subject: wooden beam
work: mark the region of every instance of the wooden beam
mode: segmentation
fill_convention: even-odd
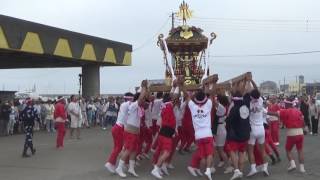
[[[219,83],[220,84],[230,84],[231,81],[233,85],[246,79],[247,78],[252,77],[252,76],[251,72],[247,72],[245,73],[240,75],[236,77],[226,81]]]
[[[215,75],[212,75],[203,80],[203,83],[204,85],[209,84],[214,84],[218,81],[219,77],[218,79],[218,74],[213,74]]]
[[[154,85],[153,87],[153,85],[149,87],[149,92],[170,92],[171,88],[172,88],[171,86],[163,85]],[[185,90],[190,91],[195,91],[200,89],[200,85],[188,85],[184,87],[187,89]]]

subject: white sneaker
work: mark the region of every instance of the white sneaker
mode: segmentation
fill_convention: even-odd
[[[249,173],[248,172],[247,177],[251,177],[254,176],[257,172],[256,168],[252,169],[251,169]]]
[[[296,166],[294,165],[290,165],[287,170],[290,172],[295,170],[296,168]]]
[[[222,168],[224,165],[225,164],[224,161],[220,161],[217,166],[218,168]]]
[[[190,166],[187,167],[187,168],[189,172],[192,176],[197,177],[198,175],[196,173],[195,168],[194,168]]]
[[[172,169],[176,168],[172,165],[174,164],[169,163],[171,164],[168,164],[167,168]]]
[[[210,170],[206,170],[206,172],[204,174],[207,176],[208,180],[212,180],[212,178],[211,174],[212,174]]]
[[[303,169],[298,170],[302,173],[306,173],[306,171],[307,170]]]
[[[203,176],[203,174],[200,169],[195,169],[196,174],[200,176]]]
[[[262,171],[265,176],[269,176],[270,175],[268,169],[268,163],[264,163],[266,164],[263,164]]]
[[[243,173],[241,172],[239,171],[241,170],[236,169],[234,172],[234,173],[230,180],[242,179],[241,178],[243,177]]]
[[[163,177],[160,175],[159,170],[159,169],[154,168],[151,172],[152,175],[158,179],[162,179]]]
[[[270,175],[268,169],[266,168],[262,170],[262,171],[265,176],[269,176]]]
[[[169,176],[170,175],[168,171],[167,166],[163,164],[161,168],[161,170],[165,175]]]
[[[135,177],[139,177],[139,176],[135,171],[134,169],[130,169],[129,167],[128,173],[129,173]]]
[[[115,166],[108,162],[105,164],[105,166],[110,173],[114,174],[115,172]]]
[[[298,170],[302,173],[306,173],[306,171],[303,164],[300,164],[300,169]]]
[[[115,169],[115,171],[119,176],[123,178],[127,177],[128,176],[124,173],[122,168],[120,167],[119,167]]]
[[[231,166],[229,166],[225,169],[224,174],[228,174],[233,172],[234,170],[235,169]]]

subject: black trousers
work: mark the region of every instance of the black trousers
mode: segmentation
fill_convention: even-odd
[[[313,116],[311,117],[312,129],[312,133],[314,134],[318,134],[318,126],[319,120],[317,119]]]
[[[25,126],[25,133],[26,133],[24,146],[23,153],[24,154],[26,154],[29,148],[30,148],[31,151],[33,151],[33,126],[31,125],[27,125],[29,126]]]
[[[308,131],[311,132],[312,131],[310,121],[309,116],[305,116],[304,118],[305,126],[309,127],[308,128]]]

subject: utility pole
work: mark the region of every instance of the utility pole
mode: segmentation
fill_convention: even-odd
[[[283,82],[284,84],[283,83],[284,92],[284,94],[286,90],[285,85],[285,76],[283,80],[284,80]]]
[[[171,15],[170,15],[172,22],[172,28],[170,29],[174,29],[174,25],[175,17],[175,13],[173,11]]]

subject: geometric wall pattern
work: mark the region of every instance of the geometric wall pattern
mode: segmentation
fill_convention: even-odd
[[[6,16],[0,15],[0,49],[5,49],[30,53],[56,56],[57,58],[62,57],[67,60],[70,58],[82,61],[88,61],[96,63],[102,66],[108,64],[123,66],[130,66],[132,63],[131,51],[132,53],[132,46],[128,44],[100,38],[69,31],[36,23],[31,22]]]

